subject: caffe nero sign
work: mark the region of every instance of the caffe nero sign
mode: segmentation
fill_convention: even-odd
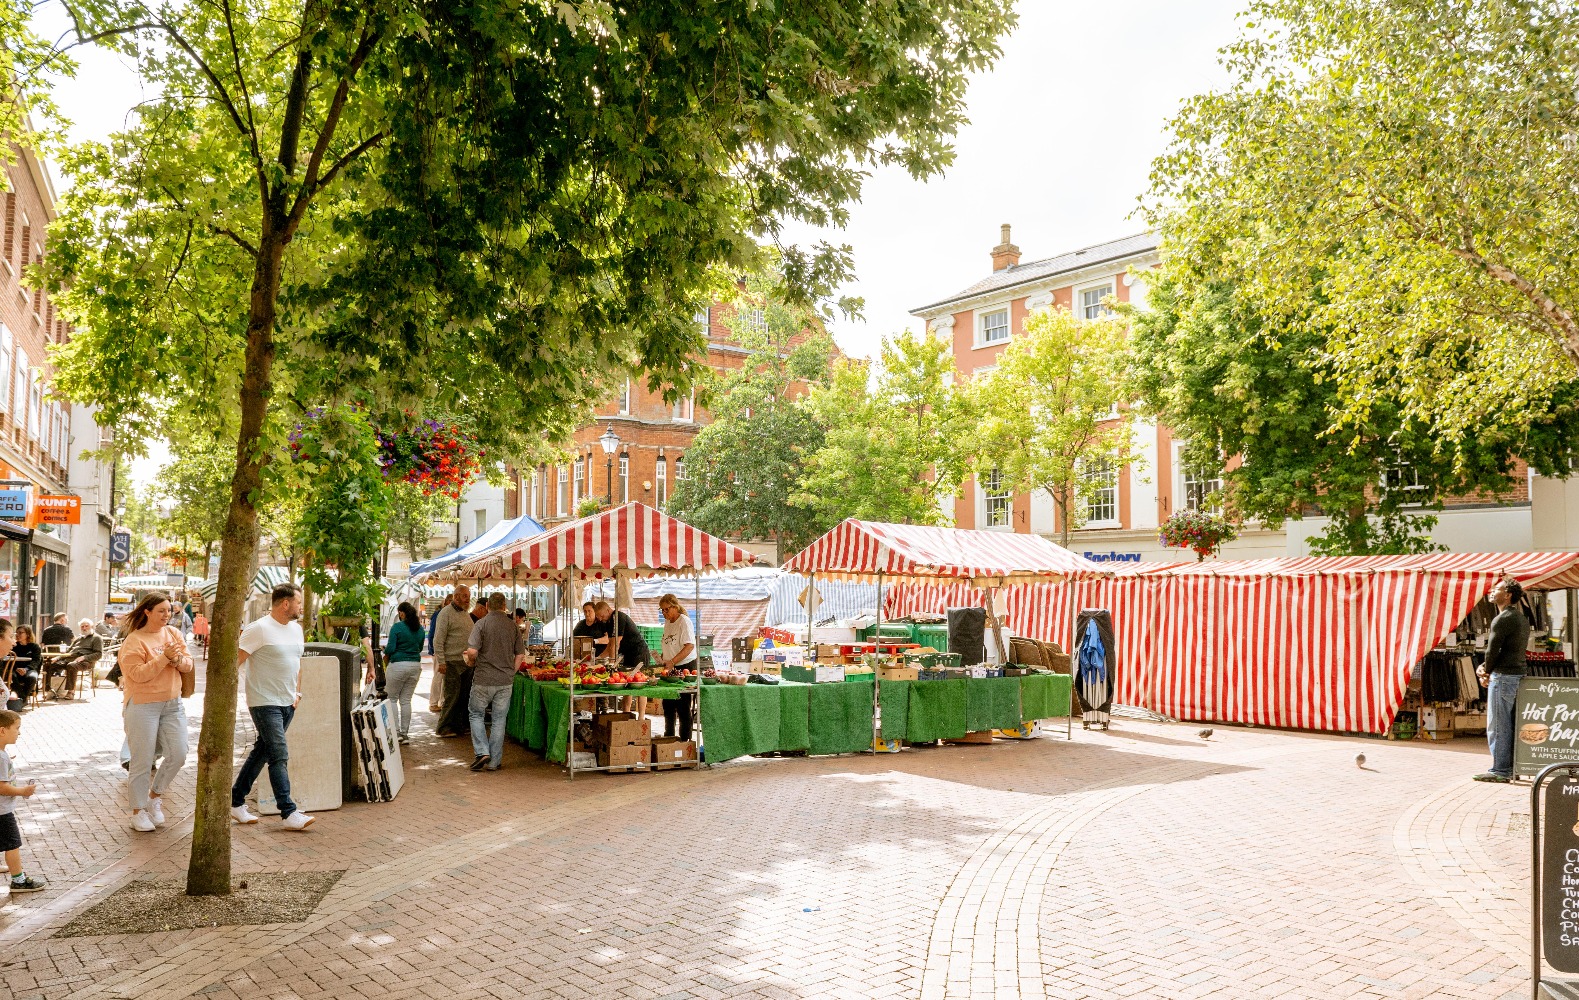
[[[1579,679],[1526,677],[1521,680],[1517,696],[1515,719],[1515,773],[1520,776],[1533,776],[1544,767],[1554,763],[1579,761]]]

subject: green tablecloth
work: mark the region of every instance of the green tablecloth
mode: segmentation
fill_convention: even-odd
[[[1070,715],[1072,676],[1063,674],[1037,674],[1019,678],[1020,685],[1021,713],[1025,721],[1040,720]]]
[[[966,682],[967,701],[966,706],[966,722],[967,732],[978,732],[996,729],[1011,729],[1022,723],[1020,708],[1020,679],[1011,677],[970,680]]]
[[[701,729],[706,761],[717,763],[741,756],[778,751],[804,750],[817,755],[870,750],[873,724],[871,681],[821,684],[708,685],[700,695]],[[959,679],[936,681],[880,681],[881,737],[918,742],[957,738],[969,732],[1017,727],[1024,722],[1057,717],[1069,713],[1071,679],[1066,675],[1033,675],[1020,678]],[[508,735],[555,762],[565,761],[570,689],[556,683],[538,683],[518,674],[507,722]],[[681,685],[657,685],[631,692],[634,697],[674,698],[693,688]]]
[[[912,682],[908,707],[907,730],[904,738],[913,742],[924,742],[961,737],[970,731],[967,722],[967,685],[980,682],[961,679]]]
[[[810,696],[809,704],[810,754],[835,754],[871,750],[873,738],[873,692],[868,682],[828,683],[808,685]]]

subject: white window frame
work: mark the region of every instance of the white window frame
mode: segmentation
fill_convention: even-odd
[[[1379,485],[1383,491],[1400,490],[1405,493],[1415,492],[1424,493],[1427,487],[1420,485],[1418,471],[1414,464],[1399,460],[1381,472]],[[1398,505],[1404,508],[1417,508],[1425,506],[1424,499],[1413,502],[1403,502]],[[1389,482],[1389,480],[1403,480],[1406,471],[1408,482]]]
[[[1102,486],[1102,493],[1111,488],[1112,493],[1111,504],[1112,518],[1101,518],[1093,517],[1093,510],[1097,505],[1089,494],[1084,500],[1086,507],[1084,529],[1100,529],[1121,527],[1119,476],[1122,471],[1114,462],[1104,461],[1100,463],[1111,476],[1111,486]],[[1087,462],[1081,462],[1081,477],[1090,479],[1096,475],[1096,470],[1087,471]]]
[[[1103,318],[1114,315],[1112,310],[1101,304],[1101,299],[1116,295],[1116,281],[1112,276],[1074,286],[1071,291],[1071,302],[1078,317],[1087,320]],[[1088,305],[1085,300],[1086,294],[1097,291],[1103,292],[1096,303]],[[1089,314],[1094,307],[1097,311],[1095,315]]]
[[[621,503],[629,502],[629,457],[628,453],[622,453],[619,458],[618,464],[621,487]]]
[[[689,395],[676,400],[673,407],[672,418],[675,422],[688,423],[694,422],[694,389]]]
[[[1220,496],[1223,484],[1220,472],[1208,479],[1192,479],[1192,475],[1203,470],[1191,467],[1187,462],[1179,466],[1180,495],[1183,510],[1199,510],[1215,514],[1221,512],[1221,502],[1207,503],[1206,498],[1215,494]]]
[[[12,409],[13,419],[21,426],[25,426],[28,401],[27,378],[29,359],[19,343],[17,347],[13,381]]]
[[[578,457],[574,464],[572,494],[572,512],[578,506],[585,495],[584,489],[585,485],[586,462],[584,458]]]
[[[563,517],[568,515],[570,488],[570,472],[568,466],[562,464],[558,466],[557,479],[556,502],[557,516]]]
[[[474,518],[474,527],[475,531],[473,538],[479,537],[487,531],[487,510],[480,508],[473,510]]]
[[[667,459],[661,455],[656,459],[655,472],[655,506],[662,510],[668,498],[667,467]]]
[[[42,386],[41,382],[42,370],[34,366],[30,371],[29,382],[28,435],[37,442],[42,436]]]
[[[631,381],[628,377],[624,382],[622,394],[618,406],[618,413],[622,415],[628,415],[631,410]]]
[[[677,483],[687,480],[687,474],[683,455],[676,455],[674,458],[674,481]]]
[[[975,315],[975,347],[980,348],[1001,346],[1009,343],[1013,338],[1012,323],[1012,307],[1006,303],[1001,306],[989,309],[978,310]],[[989,319],[1001,314],[1003,318],[1003,336],[996,339],[988,339]],[[992,328],[997,328],[995,323]]]
[[[1013,494],[1004,488],[1000,470],[995,468],[979,479],[978,484],[981,497],[981,524],[984,529],[1012,529],[1013,521]]]
[[[526,509],[527,514],[535,520],[538,516],[539,496],[538,498],[539,478],[538,472],[534,470],[530,477],[530,484]]]
[[[0,322],[0,412],[10,414],[13,396],[12,369],[15,345],[10,329]]]

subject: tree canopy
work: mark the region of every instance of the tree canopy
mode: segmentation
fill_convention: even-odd
[[[237,429],[199,754],[199,791],[188,892],[229,892],[229,822],[225,798],[232,756],[237,631],[271,465],[283,454],[289,429],[312,407],[354,399],[384,431],[410,410],[469,414],[481,444],[503,459],[567,436],[610,382],[640,363],[656,383],[689,389],[701,338],[690,316],[787,219],[840,224],[868,169],[895,164],[923,177],[946,166],[969,74],[990,64],[1012,19],[1009,0],[840,1],[798,8],[740,0],[700,6],[662,0],[617,8],[604,3],[342,3],[335,0],[253,0],[221,5],[107,0],[72,8],[79,32],[134,57],[152,98],[124,131],[65,160],[75,183],[53,231],[45,279],[80,334],[56,354],[58,388],[136,438],[157,436],[173,410],[224,421]],[[783,256],[790,285],[809,294],[846,276],[848,252],[826,246]]]
[[[972,445],[970,403],[954,384],[954,366],[948,341],[931,332],[920,335],[908,333],[885,339],[877,364],[847,359],[838,361],[828,382],[813,389],[805,404],[823,431],[823,443],[810,460],[792,501],[830,526],[845,518],[932,525],[948,523],[942,503],[964,477]]]
[[[1364,0],[1255,0],[1241,37],[1222,54],[1230,85],[1190,100],[1173,123],[1173,145],[1154,165],[1149,209],[1163,236],[1166,255],[1183,261],[1190,273],[1231,281],[1267,324],[1273,342],[1290,337],[1328,355],[1320,374],[1337,386],[1333,419],[1363,436],[1373,420],[1424,427],[1468,465],[1488,411],[1500,414],[1496,430],[1521,446],[1549,411],[1549,399],[1570,394],[1579,353],[1579,195],[1571,180],[1579,170],[1579,104],[1574,101],[1573,67],[1579,63],[1579,23],[1570,5],[1542,0],[1429,0],[1375,4]]]
[[[667,504],[668,511],[709,533],[774,540],[783,554],[797,550],[826,530],[826,522],[811,511],[790,503],[810,459],[823,444],[823,429],[801,401],[808,389],[827,380],[834,346],[813,310],[785,302],[777,276],[751,275],[723,319],[735,343],[749,352],[741,367],[721,376],[701,396],[713,420],[699,431],[684,456],[685,477],[677,481]]]
[[[971,392],[980,420],[975,449],[975,467],[978,483],[995,469],[1006,493],[1048,492],[1059,513],[1063,545],[1068,545],[1070,532],[1084,524],[1098,469],[1118,470],[1140,462],[1131,431],[1132,420],[1124,388],[1129,358],[1128,325],[1120,318],[1081,319],[1061,307],[1034,311],[1024,323],[1024,334],[1007,346],[996,365],[973,382]]]

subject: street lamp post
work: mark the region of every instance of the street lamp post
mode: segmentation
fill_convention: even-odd
[[[610,423],[598,440],[606,456],[606,463],[607,505],[612,507],[612,466],[613,456],[619,445],[621,440]]]

